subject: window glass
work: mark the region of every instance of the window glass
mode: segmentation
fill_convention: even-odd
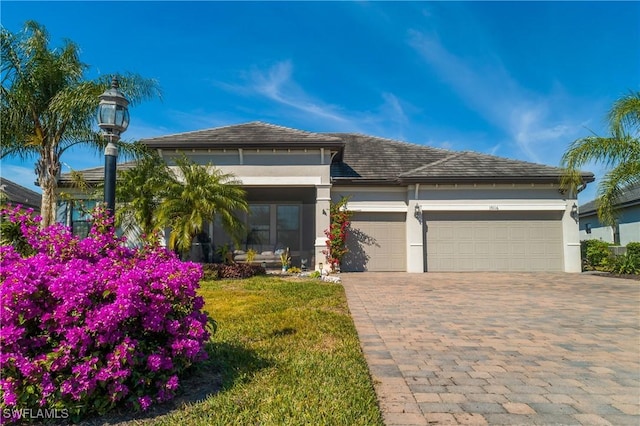
[[[277,208],[277,243],[279,247],[288,247],[292,250],[299,250],[300,246],[300,206],[296,205],[279,205]]]
[[[92,223],[92,217],[89,212],[96,206],[97,201],[85,200],[76,200],[73,205],[72,210],[72,233],[80,238],[84,238],[88,236]]]
[[[269,249],[270,241],[270,205],[251,205],[248,219],[248,223],[247,248],[252,248],[263,251]]]

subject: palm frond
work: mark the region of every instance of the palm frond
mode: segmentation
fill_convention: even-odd
[[[627,189],[636,185],[640,184],[640,161],[622,163],[607,173],[601,182],[598,189],[598,196],[596,203],[599,218],[602,223],[609,226],[614,226],[617,222],[619,215],[619,209],[617,205],[620,198]]]
[[[608,117],[611,133],[616,137],[620,138],[626,135],[635,136],[636,138],[640,136],[640,92],[632,92],[627,95],[617,100],[610,111]]]

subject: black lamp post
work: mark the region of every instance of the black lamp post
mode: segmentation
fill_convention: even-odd
[[[104,200],[106,204],[107,212],[110,216],[114,216],[115,210],[116,165],[118,152],[115,143],[120,139],[120,135],[127,129],[129,122],[128,101],[118,89],[119,85],[117,78],[114,76],[111,83],[111,87],[98,97],[100,100],[97,112],[97,116],[98,126],[102,129],[104,137],[108,138],[108,143],[105,149]]]

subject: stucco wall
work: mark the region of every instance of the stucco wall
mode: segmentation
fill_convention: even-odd
[[[619,219],[620,245],[624,246],[630,242],[640,242],[640,205],[636,205],[625,208],[620,214]],[[595,213],[580,218],[580,240],[597,239],[608,242],[613,243],[614,239],[613,230],[610,226],[605,226],[600,223],[597,216]],[[591,233],[586,232],[588,224],[591,228]]]

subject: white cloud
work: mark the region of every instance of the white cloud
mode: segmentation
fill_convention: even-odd
[[[386,91],[380,91],[381,102],[378,106],[366,111],[358,110],[350,110],[346,105],[336,105],[317,98],[307,92],[294,78],[294,66],[291,60],[283,60],[264,70],[254,68],[248,72],[242,73],[242,84],[221,82],[214,83],[217,87],[244,97],[253,97],[258,96],[285,109],[279,116],[294,116],[298,122],[309,123],[326,131],[344,131],[376,135],[403,140],[405,130],[409,124],[409,120],[406,108],[415,109],[393,93]],[[273,113],[273,109],[268,112]]]
[[[41,193],[41,188],[35,185],[35,182],[37,178],[33,167],[28,167],[12,164],[7,164],[5,160],[3,159],[0,169],[0,174],[2,177],[12,181],[20,185],[36,192]]]
[[[380,113],[383,118],[389,121],[394,125],[396,134],[394,138],[402,140],[404,139],[404,130],[409,123],[409,120],[405,112],[401,102],[393,93],[386,92],[382,94],[384,102],[380,109]]]
[[[293,66],[291,60],[284,60],[277,63],[265,71],[256,69],[248,73],[246,86],[240,87],[226,84],[222,86],[241,92],[247,92],[257,94],[277,103],[301,112],[310,114],[317,118],[321,118],[334,123],[343,124],[349,121],[348,117],[343,116],[339,108],[315,99],[298,86],[292,76]]]
[[[429,35],[411,30],[409,43],[449,86],[467,106],[493,126],[502,131],[512,144],[530,161],[556,164],[569,141],[578,137],[582,130],[581,120],[573,119],[566,120],[568,107],[566,99],[558,95],[545,95],[533,93],[522,87],[498,61],[488,58],[485,63],[474,63],[449,52],[435,35]],[[497,151],[497,146],[492,151]]]

